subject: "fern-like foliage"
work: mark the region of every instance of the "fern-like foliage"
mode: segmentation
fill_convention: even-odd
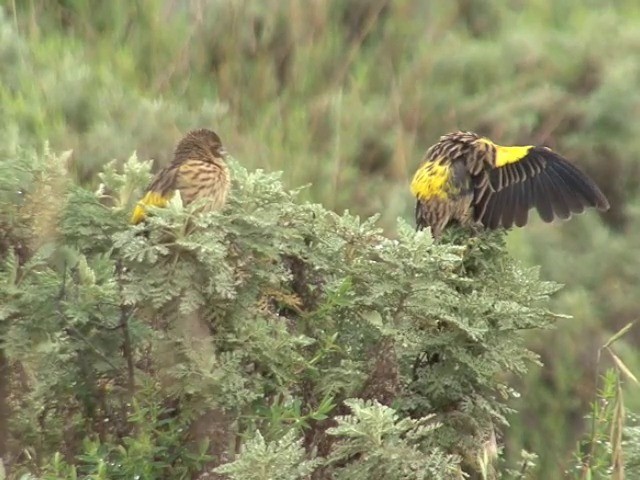
[[[537,357],[523,346],[521,331],[550,326],[555,317],[545,303],[558,286],[539,279],[537,270],[523,269],[506,254],[501,233],[470,239],[453,231],[446,242],[434,245],[428,232],[417,232],[400,220],[397,239],[387,238],[372,218],[365,220],[298,200],[298,192],[284,190],[278,174],[250,172],[231,161],[235,188],[225,211],[199,214],[197,205],[184,206],[177,195],[165,209],[155,209],[145,225],[129,226],[128,212],[148,179],[149,165],[132,157],[121,169],[108,165],[95,192],[53,180],[64,176],[46,166],[56,162],[24,162],[35,187],[22,201],[14,195],[2,196],[3,221],[16,231],[2,249],[1,341],[8,363],[8,456],[12,469],[60,479],[65,468],[92,478],[176,478],[212,469],[228,478],[429,478],[462,478],[463,472],[486,472],[486,461],[497,453],[496,432],[505,427],[506,401],[515,393],[509,384],[510,374],[521,375]],[[56,185],[51,219],[43,230],[28,202],[43,201],[45,185]],[[15,175],[9,189],[20,190],[22,181]]]

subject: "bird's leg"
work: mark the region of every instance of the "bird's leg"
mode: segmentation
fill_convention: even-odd
[[[431,234],[433,238],[434,242],[439,242],[437,241],[441,238],[442,234],[443,227],[439,224],[435,224],[431,226]]]

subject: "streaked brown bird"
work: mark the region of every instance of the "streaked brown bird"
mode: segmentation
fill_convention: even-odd
[[[230,187],[230,176],[228,168],[225,162],[226,152],[217,134],[211,130],[199,129],[187,133],[178,144],[175,150],[173,161],[166,167],[157,173],[147,188],[146,193],[136,206],[131,217],[131,223],[138,224],[146,218],[148,206],[165,207],[177,190],[179,192],[185,205],[200,199],[208,199],[204,207],[204,211],[218,210],[224,206]]]
[[[417,228],[431,227],[434,238],[440,237],[444,229],[451,224],[492,229],[524,226],[527,222],[529,210],[535,207],[543,221],[550,222],[555,218],[568,219],[571,215],[583,212],[586,207],[594,207],[600,210],[608,210],[609,203],[594,181],[563,157],[545,146],[500,146],[488,139],[471,132],[459,131],[442,136],[438,142],[429,148],[411,183],[411,191],[417,200],[415,213]]]

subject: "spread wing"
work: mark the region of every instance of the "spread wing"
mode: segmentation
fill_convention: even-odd
[[[148,187],[146,192],[142,199],[138,202],[132,214],[130,222],[133,224],[139,224],[146,216],[146,207],[151,206],[163,207],[167,204],[176,188],[177,184],[179,169],[179,165],[171,164],[158,172]]]
[[[608,210],[609,203],[598,187],[590,178],[561,156],[546,147],[529,147],[520,158],[511,158],[500,166],[486,169],[474,179],[474,217],[487,228],[494,229],[500,226],[508,228],[514,225],[523,226],[527,223],[529,210],[535,207],[543,221],[550,222],[555,218],[567,219],[573,214],[582,213],[586,207],[595,207],[601,210]]]

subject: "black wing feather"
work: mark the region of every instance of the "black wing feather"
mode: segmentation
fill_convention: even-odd
[[[480,217],[477,217],[476,220],[478,220],[486,227],[490,229],[494,229],[498,227],[497,222],[494,226],[491,221],[493,213],[496,208],[496,205],[500,200],[499,196],[495,195],[491,195],[487,194],[485,198],[485,206]]]
[[[585,201],[582,195],[577,193],[572,193],[572,188],[568,182],[564,179],[565,175],[557,172],[557,168],[562,168],[555,164],[551,164],[549,168],[555,171],[551,173],[555,178],[558,188],[562,190],[566,202],[571,213],[577,214],[582,213],[585,209]]]
[[[539,176],[535,177],[533,182],[534,190],[534,194],[533,198],[535,206],[542,220],[547,223],[552,221],[554,217],[554,214],[546,184],[543,178]]]
[[[569,219],[572,213],[581,213],[587,207],[595,207],[602,210],[609,209],[609,203],[593,180],[564,158],[545,147],[535,147],[520,161],[500,167],[487,170],[474,178],[476,189],[474,201],[474,217],[487,228],[494,229],[501,225],[507,229],[513,225],[524,226],[528,220],[528,211],[535,206],[543,222],[551,222],[554,218]],[[486,189],[481,188],[483,175],[488,175],[488,185]]]
[[[512,226],[515,213],[518,207],[519,201],[518,203],[519,189],[517,188],[506,188],[505,191],[505,197],[503,206],[502,210],[502,214],[501,223],[503,227],[508,228]]]
[[[515,188],[519,189],[521,197],[521,203],[519,204],[519,208],[516,212],[515,221],[515,225],[519,227],[525,226],[528,220],[528,215],[529,211],[532,206],[532,191],[531,186],[528,182],[524,182],[519,186]]]
[[[577,193],[581,196],[586,206],[594,207],[606,211],[609,207],[609,202],[597,186],[591,179],[569,162],[554,154],[558,161],[554,162],[553,168],[563,179],[568,186],[570,191]]]
[[[565,197],[563,186],[558,184],[558,178],[548,169],[540,173],[542,183],[546,183],[547,190],[554,214],[561,219],[567,219],[570,217],[571,213]]]
[[[524,203],[524,193],[523,189],[519,186],[512,189],[512,198],[513,206],[511,211],[508,216],[505,212],[502,224],[504,228],[510,228],[515,222],[520,212],[528,210]]]
[[[179,165],[174,164],[170,164],[158,172],[149,185],[146,190],[148,192],[154,192],[159,194],[164,197],[168,196],[177,188],[177,184],[179,171]]]

